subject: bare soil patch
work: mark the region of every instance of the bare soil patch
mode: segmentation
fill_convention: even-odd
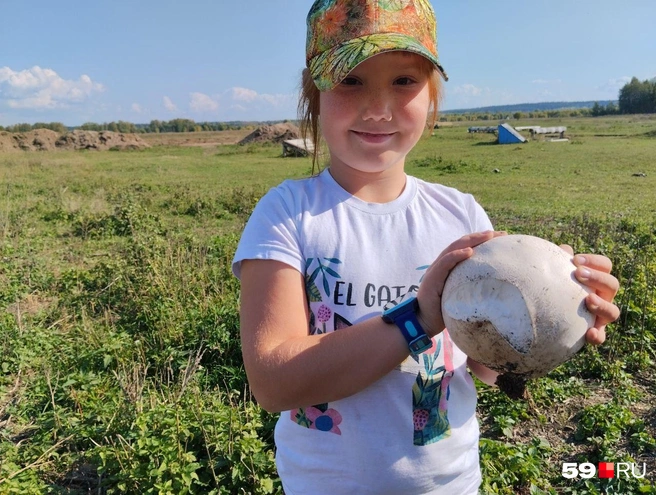
[[[136,134],[129,134],[106,131],[84,131],[78,130],[62,134],[46,129],[38,129],[24,133],[18,133],[0,132],[0,152],[43,151],[74,150],[86,149],[97,150],[138,150],[151,147]]]
[[[185,146],[208,147],[224,145],[236,144],[252,131],[249,129],[241,129],[239,130],[213,131],[174,133],[147,133],[140,136],[144,141],[152,146]]]

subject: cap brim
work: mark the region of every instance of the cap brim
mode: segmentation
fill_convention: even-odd
[[[406,51],[418,54],[432,62],[444,80],[448,82],[448,76],[439,62],[438,58],[413,37],[397,33],[378,33],[353,39],[329,49],[309,61],[308,66],[311,75],[319,91],[329,91],[339,84],[355,67],[367,59],[384,52],[399,51]]]

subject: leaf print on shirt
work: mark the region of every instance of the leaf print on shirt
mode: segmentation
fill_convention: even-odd
[[[306,283],[306,292],[311,303],[312,302],[322,301],[321,296],[315,281],[316,281],[320,274],[324,292],[329,298],[331,294],[328,278],[329,276],[338,279],[342,278],[334,269],[329,266],[331,264],[341,264],[341,260],[334,258],[324,258],[322,259],[328,261],[329,264],[323,265],[320,258],[308,258],[306,261],[305,273]],[[318,265],[308,276],[308,272],[316,259]]]
[[[454,373],[453,360],[453,345],[446,329],[441,335],[441,338],[433,338],[433,348],[421,355],[425,369],[417,375],[412,391],[413,409],[413,444],[420,446],[431,444],[449,436],[451,432],[448,416],[448,401],[450,392],[449,383]],[[441,366],[436,364],[443,360]],[[441,354],[443,359],[438,359]]]
[[[315,324],[316,320],[314,312],[310,309],[309,316],[310,314],[309,323],[309,334],[312,335],[316,334],[317,330],[317,328]]]
[[[419,271],[424,271],[424,272],[431,266],[429,265],[422,265],[424,266],[417,267],[416,270]],[[422,281],[426,273],[423,273],[419,280],[419,284]]]

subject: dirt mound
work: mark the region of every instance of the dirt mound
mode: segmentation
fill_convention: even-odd
[[[268,142],[279,143],[285,140],[300,138],[300,131],[297,125],[289,123],[279,123],[272,125],[264,125],[259,127],[240,141],[239,144],[255,143]]]
[[[12,133],[1,131],[0,134],[0,153],[10,152],[12,151],[16,151],[12,137],[13,135]]]
[[[107,150],[112,149],[122,150],[129,149],[131,150],[151,147],[138,136],[134,134],[127,134],[108,131],[78,131],[76,130],[63,135],[57,140],[56,144],[57,148],[73,150],[82,149]]]
[[[39,129],[25,133],[18,133],[0,132],[0,152],[23,151],[40,151],[53,149],[57,140],[60,135],[54,131],[46,129]]]
[[[108,131],[84,131],[78,130],[62,134],[46,129],[38,129],[24,133],[18,133],[0,132],[0,152],[23,151],[46,151],[87,149],[98,150],[138,150],[151,147],[146,143],[137,135],[120,133]]]

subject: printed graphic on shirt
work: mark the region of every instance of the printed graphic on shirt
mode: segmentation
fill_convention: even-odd
[[[317,282],[321,283],[327,297],[331,297],[331,278],[340,279],[340,275],[329,265],[334,264],[341,264],[341,260],[334,258],[307,258],[305,269],[306,291],[310,302],[322,301],[321,295],[317,286]],[[315,264],[318,265],[314,269],[312,268]],[[310,273],[311,268],[312,272]]]
[[[422,446],[433,443],[450,436],[451,430],[447,414],[449,394],[449,382],[454,373],[453,360],[453,346],[447,330],[441,333],[441,338],[433,338],[433,347],[428,351],[420,355],[424,369],[418,373],[412,392],[414,436],[413,441],[414,445]],[[438,359],[441,353],[443,359]]]
[[[342,422],[342,418],[341,414],[326,403],[318,405],[312,406],[305,408],[298,408],[291,411],[290,416],[291,420],[304,427],[334,433],[341,435],[341,431],[338,426]],[[333,313],[327,306],[321,305],[317,312],[317,318],[311,310],[310,313],[310,334],[319,334],[326,333],[326,324]],[[339,314],[334,313],[333,324],[333,331],[335,331],[351,326],[350,322]],[[321,323],[321,327],[315,325],[316,319]]]
[[[305,284],[310,316],[308,333],[312,335],[324,334],[351,326],[351,322],[337,312],[340,307],[351,307],[378,308],[382,310],[399,303],[407,297],[415,297],[419,285],[378,285],[365,281],[356,284],[342,278],[338,271],[342,261],[336,258],[307,258],[305,266]],[[413,444],[419,446],[429,445],[449,436],[451,432],[448,416],[449,382],[454,373],[453,360],[453,346],[446,330],[439,337],[433,339],[433,346],[426,352],[417,357],[411,356],[398,367],[399,371],[416,375],[412,390]],[[290,419],[299,425],[307,428],[341,435],[340,425],[345,418],[328,403],[295,409],[290,412]],[[428,265],[415,268],[420,273],[419,282],[422,280]]]
[[[321,334],[345,328],[352,325],[348,320],[330,309],[328,305],[324,304],[319,286],[323,288],[324,294],[328,299],[331,295],[331,284],[342,277],[330,265],[340,265],[341,261],[335,258],[307,258],[305,269],[305,282],[307,298],[310,305],[309,333],[312,335]],[[341,435],[340,425],[342,421],[342,416],[338,411],[330,407],[328,403],[296,409],[290,411],[290,419],[299,425],[307,428]],[[316,315],[312,303],[321,303],[316,310]],[[332,317],[333,322],[332,329],[330,329],[330,321]]]
[[[417,373],[412,392],[412,404],[414,433],[413,434],[413,444],[419,446],[429,445],[450,436],[451,430],[448,415],[448,401],[450,393],[449,383],[454,373],[453,356],[453,345],[446,328],[439,336],[432,339],[433,344],[431,348],[417,357],[411,354],[399,367],[401,372]],[[408,297],[416,297],[417,290],[413,287],[402,299],[394,301],[391,305],[398,304]],[[426,272],[429,266],[424,264],[415,270]],[[423,279],[425,272],[420,279],[420,283]]]
[[[304,408],[298,408],[290,411],[290,419],[298,424],[307,428],[342,435],[338,425],[342,422],[341,414],[326,403]]]

